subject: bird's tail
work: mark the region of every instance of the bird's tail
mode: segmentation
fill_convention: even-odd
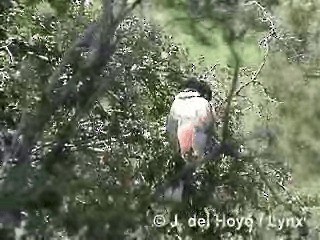
[[[183,185],[185,185],[183,180],[179,180],[178,183],[173,184],[165,189],[163,195],[163,200],[168,201],[181,202],[183,197],[183,193],[185,186]]]
[[[181,202],[187,200],[191,194],[192,180],[194,169],[191,165],[187,164],[181,172],[180,174],[163,186],[161,190],[158,191],[158,196],[159,196],[161,200],[177,202]]]

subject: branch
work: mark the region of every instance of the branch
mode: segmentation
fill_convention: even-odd
[[[268,95],[267,91],[266,90],[262,84],[258,81],[257,80],[258,76],[261,72],[266,63],[269,52],[270,46],[271,41],[275,39],[280,39],[277,32],[276,23],[273,16],[266,10],[266,8],[256,1],[251,1],[246,3],[245,2],[245,6],[256,6],[262,16],[258,19],[263,23],[267,23],[269,30],[265,37],[263,38],[259,41],[259,45],[265,48],[265,52],[263,60],[258,69],[252,77],[250,81],[241,86],[236,92],[234,95],[239,96],[241,91],[246,87],[253,83],[261,85],[263,88],[265,93]]]
[[[0,47],[0,49],[4,49],[7,53],[9,55],[9,59],[11,64],[14,62],[14,58],[11,52],[8,47],[11,43],[12,42],[8,43],[7,45],[3,46]]]
[[[89,81],[85,81],[82,88],[85,91],[93,88],[95,90],[101,81],[93,82],[99,77],[101,72],[111,57],[115,50],[118,39],[114,40],[116,30],[121,21],[133,10],[141,0],[137,0],[131,5],[124,8],[114,20],[113,16],[110,14],[111,0],[105,0],[102,16],[96,26],[90,25],[91,29],[86,30],[84,37],[77,39],[67,52],[60,65],[49,78],[49,86],[45,90],[37,111],[34,117],[24,114],[19,125],[19,131],[26,135],[23,145],[23,153],[19,160],[19,161],[23,162],[27,161],[30,150],[34,144],[42,135],[43,130],[46,124],[59,107],[60,107],[70,99],[70,96],[74,95],[74,89],[77,84],[84,79],[90,79]],[[79,49],[84,40],[90,38],[90,35],[94,34],[94,30],[100,30],[96,45],[97,45],[95,50],[87,59],[86,63],[80,66],[79,65],[79,61],[81,53],[81,49]],[[59,79],[67,65],[76,65],[78,71],[68,82],[65,86],[61,86]],[[79,103],[80,96],[79,92],[75,92],[78,98],[75,103],[76,108],[84,104]],[[108,85],[108,81],[101,82],[104,87]],[[100,86],[99,91],[103,90],[102,86]],[[92,98],[90,98],[88,102],[92,102]]]
[[[231,53],[235,61],[235,68],[232,81],[231,88],[229,94],[227,98],[227,104],[224,118],[224,122],[222,132],[222,141],[224,144],[229,136],[229,116],[231,108],[231,102],[234,95],[235,90],[237,85],[240,61],[239,57],[237,53],[234,48],[233,44],[231,42],[230,45],[229,45]]]
[[[253,83],[256,83],[262,86],[262,84],[258,81],[257,80],[258,75],[260,74],[263,68],[264,67],[267,60],[267,59],[269,52],[269,48],[268,46],[264,56],[263,60],[258,69],[255,73],[251,78],[252,79],[243,85],[239,87],[239,88],[235,93],[236,96],[239,96],[241,91],[246,87]]]
[[[258,163],[255,162],[254,157],[251,157],[252,161],[251,162],[253,166],[259,174],[260,176],[260,177],[266,185],[269,190],[274,197],[277,202],[282,204],[285,208],[287,210],[292,213],[295,217],[300,218],[302,218],[303,217],[299,211],[297,211],[290,206],[291,205],[286,202],[288,201],[283,201],[276,191],[272,186],[269,181],[268,178],[264,172],[261,168]],[[308,228],[307,224],[304,220],[303,222],[303,226],[302,228]],[[301,204],[300,207],[302,207]],[[298,227],[300,228],[302,227]]]
[[[80,114],[85,114],[94,100],[98,95],[91,91],[99,89],[100,94],[108,85],[109,81],[100,78],[100,73],[104,70],[104,66],[108,63],[116,49],[116,44],[119,39],[115,38],[116,29],[120,23],[126,16],[131,11],[137,6],[141,0],[136,1],[122,10],[115,20],[110,16],[111,0],[104,0],[104,6],[102,16],[99,22],[99,37],[97,43],[97,47],[93,53],[87,58],[85,64],[81,64],[78,59],[81,59],[81,51],[79,43],[83,43],[81,39],[76,40],[66,53],[62,61],[59,66],[50,77],[48,87],[43,91],[43,95],[34,115],[28,115],[25,111],[18,126],[16,140],[12,141],[12,146],[15,150],[8,158],[14,159],[16,156],[18,159],[18,164],[27,163],[29,162],[31,151],[37,141],[40,141],[46,125],[59,108],[63,106],[74,93],[74,86],[85,79],[88,80],[83,82],[81,93],[91,93],[89,98],[82,100],[80,92],[76,92],[77,95],[72,107],[76,107],[76,114],[72,120],[76,121]],[[76,66],[75,73],[64,87],[59,80],[67,65]],[[58,146],[61,147],[67,142],[67,139],[58,139]],[[22,143],[17,142],[18,136],[20,132],[23,137]],[[68,138],[71,138],[74,133],[74,127],[72,130]],[[9,182],[1,183],[1,187],[5,186]],[[87,31],[86,34],[93,34],[93,31]],[[53,150],[59,151],[59,148],[53,148]],[[74,123],[71,120],[67,125]],[[81,106],[85,108],[80,111]],[[25,175],[21,178],[29,177]],[[15,207],[19,209],[20,205]],[[27,182],[25,179],[20,180]]]

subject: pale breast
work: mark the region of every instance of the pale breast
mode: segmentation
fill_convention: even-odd
[[[208,109],[208,103],[205,99],[198,97],[193,97],[195,98],[183,99],[179,99],[175,100],[174,106],[174,118],[178,119],[179,125],[189,124],[188,123],[200,124],[200,125],[208,118],[209,118],[208,114],[210,114],[210,109]]]

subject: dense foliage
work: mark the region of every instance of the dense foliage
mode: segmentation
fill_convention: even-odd
[[[0,15],[0,97],[1,113],[0,124],[3,135],[1,145],[1,162],[0,221],[5,223],[1,229],[1,238],[13,239],[12,224],[20,221],[19,211],[25,211],[23,232],[20,228],[19,234],[47,239],[56,238],[60,235],[88,239],[213,239],[239,238],[268,239],[272,236],[304,236],[308,234],[308,225],[296,228],[289,226],[279,230],[276,225],[268,230],[268,216],[303,218],[307,219],[309,215],[305,205],[296,194],[287,189],[287,180],[290,174],[283,156],[290,157],[279,149],[283,135],[274,136],[270,129],[278,118],[271,117],[275,112],[286,123],[290,122],[286,114],[292,103],[287,107],[282,104],[290,95],[270,81],[267,89],[258,81],[250,88],[244,88],[246,95],[236,91],[237,98],[231,98],[230,85],[234,84],[237,88],[257,77],[255,70],[245,67],[234,46],[235,41],[240,41],[245,32],[234,28],[243,9],[229,19],[221,9],[229,10],[239,1],[227,1],[215,7],[222,15],[210,20],[225,27],[225,39],[231,51],[231,66],[219,66],[205,67],[202,62],[192,63],[187,53],[168,36],[151,23],[133,16],[130,11],[117,21],[117,16],[126,11],[120,8],[111,15],[108,2],[104,1],[102,12],[79,1],[20,1],[7,1]],[[197,170],[192,188],[192,201],[186,201],[180,204],[161,202],[153,197],[155,189],[180,171],[184,163],[174,157],[166,139],[164,128],[165,120],[171,102],[181,82],[191,73],[211,83],[215,95],[213,102],[220,117],[218,123],[218,133],[221,139],[231,141],[235,149],[241,149],[241,157],[222,155],[207,162]],[[280,37],[274,45],[268,45],[273,55],[267,66],[272,68],[275,72],[263,71],[263,78],[278,79],[277,61],[284,61],[289,69],[293,68],[288,58],[297,62],[300,58],[290,58],[296,51],[308,53],[304,48],[295,45],[297,41],[285,41]],[[252,225],[248,224],[238,228],[216,226],[213,221],[208,228],[193,228],[188,226],[188,219],[194,215],[205,217],[208,212],[229,218],[245,217],[256,221]],[[171,219],[178,213],[180,225],[175,227],[169,224],[159,228],[155,227],[154,218],[159,213]],[[258,131],[248,134],[247,115],[253,115],[257,109],[260,113]],[[30,147],[30,159],[25,159],[28,152],[11,145],[17,136],[22,144]],[[294,88],[297,101],[306,87]],[[268,29],[264,24],[248,25],[260,31]],[[85,34],[91,26],[94,32],[89,41]],[[305,34],[307,45],[310,50],[312,41]],[[207,5],[199,6],[198,13],[203,13]],[[285,53],[276,59],[276,54],[281,50]],[[303,84],[296,73],[297,85]],[[16,150],[15,159],[7,158]],[[256,18],[253,14],[245,16],[250,20]],[[285,137],[291,138],[291,127]],[[266,5],[273,6],[273,1],[266,1]],[[317,56],[311,56],[310,61],[314,62]],[[291,44],[286,49],[282,43]],[[83,37],[79,39],[79,33],[84,32]],[[258,225],[262,215],[264,221]]]

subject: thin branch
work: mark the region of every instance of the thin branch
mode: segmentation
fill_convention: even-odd
[[[231,42],[230,45],[230,50],[233,57],[235,61],[235,67],[232,81],[231,88],[229,92],[229,94],[227,98],[227,102],[226,109],[224,117],[224,122],[222,132],[222,142],[225,143],[227,139],[228,137],[229,139],[229,114],[230,114],[232,98],[233,98],[237,83],[238,79],[238,75],[240,66],[240,60],[238,55],[234,48],[233,44]]]
[[[10,63],[12,64],[14,62],[14,58],[12,53],[11,52],[8,47],[11,43],[11,42],[7,44],[8,45],[2,46],[0,48],[0,49],[4,49],[7,53],[9,55]]]
[[[263,85],[258,81],[257,80],[257,79],[262,70],[266,63],[269,52],[269,48],[267,46],[267,49],[264,55],[264,56],[263,60],[258,69],[252,77],[251,80],[239,87],[239,88],[235,93],[236,96],[239,96],[241,91],[245,88],[251,84],[255,83],[261,85]]]
[[[252,161],[251,162],[253,166],[256,170],[259,173],[260,177],[266,185],[278,203],[280,203],[289,211],[295,216],[299,218],[301,218],[302,217],[300,213],[291,207],[291,205],[281,199],[281,198],[277,193],[277,191],[273,188],[268,179],[268,178],[264,172],[261,168],[258,163],[255,162],[254,157],[252,157]]]
[[[239,87],[239,88],[234,95],[239,96],[241,91],[245,88],[251,84],[256,84],[260,85],[267,96],[269,97],[268,91],[266,89],[262,84],[261,82],[257,81],[258,77],[265,65],[269,54],[270,45],[273,40],[283,40],[283,39],[279,34],[277,30],[277,26],[276,21],[272,15],[268,12],[266,8],[256,1],[250,1],[246,3],[245,2],[245,6],[255,6],[258,8],[260,15],[262,15],[259,19],[262,23],[266,23],[268,26],[269,30],[265,37],[263,38],[259,41],[259,45],[266,49],[265,52],[263,60],[258,69],[254,74],[252,77],[250,81]]]

